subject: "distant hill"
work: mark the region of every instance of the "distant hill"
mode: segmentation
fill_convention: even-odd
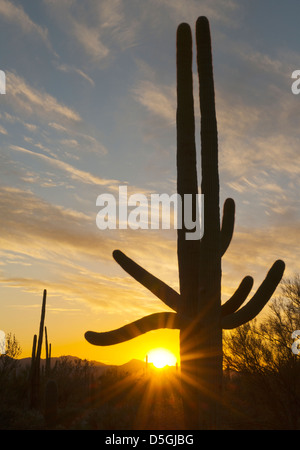
[[[137,359],[133,359],[128,362],[124,364],[119,366],[114,366],[116,367],[120,370],[130,372],[135,372],[146,369],[145,368],[145,362],[142,361]]]
[[[113,368],[119,371],[126,372],[137,372],[145,369],[145,362],[137,359],[133,359],[122,365],[109,365],[95,360],[87,361],[94,366],[96,371],[99,376],[106,371]],[[80,358],[74,356],[68,355],[57,357],[51,357],[51,367],[53,368],[56,362],[62,360],[66,358],[69,360],[76,360],[85,361]],[[31,362],[31,357],[22,358],[18,359],[19,363],[19,367],[22,369],[30,366]],[[41,367],[45,366],[45,359],[41,359]]]

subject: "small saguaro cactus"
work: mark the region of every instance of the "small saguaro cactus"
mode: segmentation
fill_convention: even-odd
[[[118,250],[113,252],[113,257],[123,269],[176,312],[155,313],[112,331],[99,333],[90,331],[85,333],[85,337],[91,344],[103,346],[116,344],[133,338],[143,333],[160,328],[180,329],[180,346],[182,397],[186,422],[185,427],[191,429],[211,429],[219,427],[219,406],[221,402],[222,368],[222,329],[231,329],[242,325],[255,317],[271,297],[282,277],[285,266],[281,260],[275,261],[255,295],[242,307],[253,286],[253,279],[249,275],[244,278],[233,295],[225,304],[221,304],[221,260],[231,241],[234,227],[235,205],[233,199],[227,199],[224,204],[222,220],[220,224],[217,123],[216,119],[210,29],[208,20],[204,17],[199,17],[196,23],[196,38],[201,120],[201,165],[202,169],[201,192],[204,196],[204,233],[202,238],[197,240],[185,240],[186,229],[182,227],[177,234],[177,246],[180,293],[177,292]],[[184,23],[178,26],[177,35],[177,191],[183,200],[185,194],[192,194],[194,201],[194,211],[197,206],[196,197],[198,190],[196,162],[195,127],[192,72],[192,36],[190,26]]]
[[[30,374],[30,408],[38,408],[40,404],[40,363],[42,347],[44,326],[45,317],[46,309],[46,304],[47,292],[48,291],[44,290],[42,303],[40,323],[38,341],[36,335],[34,335],[32,351],[31,367]]]
[[[46,377],[49,377],[51,368],[51,343],[48,344],[48,339],[47,328],[45,325],[45,344],[46,354],[45,369],[45,373]]]

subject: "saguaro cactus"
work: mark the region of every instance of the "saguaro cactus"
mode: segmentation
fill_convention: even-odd
[[[283,275],[285,264],[280,260],[275,262],[255,294],[246,305],[242,306],[253,286],[253,279],[249,276],[244,278],[234,294],[225,304],[221,305],[221,259],[228,247],[232,238],[234,226],[235,206],[233,199],[227,199],[224,204],[222,222],[220,223],[217,126],[215,110],[215,101],[209,21],[204,17],[199,17],[196,24],[197,61],[200,90],[201,130],[201,162],[202,170],[201,191],[204,196],[204,233],[201,240],[185,240],[185,228],[179,229],[177,241],[180,291],[178,293],[118,250],[113,252],[113,256],[123,269],[175,311],[152,314],[116,330],[100,333],[89,331],[84,335],[91,344],[104,346],[115,344],[135,337],[151,330],[162,328],[180,329],[180,347],[183,400],[187,429],[210,429],[218,427],[218,409],[221,399],[222,369],[222,329],[229,329],[237,327],[254,318],[269,300]],[[198,191],[196,160],[195,129],[192,72],[192,34],[188,24],[180,24],[177,31],[177,184],[178,194],[192,194],[195,200]]]
[[[45,370],[45,374],[46,378],[49,377],[51,368],[51,343],[48,344],[48,339],[47,328],[45,325],[45,347],[46,351]]]
[[[47,292],[45,289],[43,292],[43,296],[41,313],[38,342],[37,341],[37,336],[34,334],[32,353],[31,367],[30,376],[30,408],[38,408],[40,404],[40,364],[43,336],[44,325],[46,309],[46,304]]]

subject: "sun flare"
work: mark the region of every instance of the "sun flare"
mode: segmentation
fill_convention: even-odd
[[[148,355],[148,362],[153,364],[156,368],[162,368],[168,365],[168,366],[172,366],[176,365],[176,360],[177,362],[175,355],[166,349],[164,348],[158,348],[151,350]]]

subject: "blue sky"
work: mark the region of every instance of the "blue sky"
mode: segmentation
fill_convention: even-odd
[[[1,218],[0,249],[0,287],[1,329],[15,333],[24,350],[23,356],[29,353],[33,334],[37,331],[42,290],[48,288],[48,331],[55,353],[71,353],[100,360],[124,362],[132,357],[139,357],[156,340],[172,347],[177,335],[160,332],[116,348],[94,350],[82,339],[86,329],[103,330],[118,326],[149,313],[166,309],[164,305],[127,276],[111,257],[112,250],[119,248],[177,289],[176,235],[173,231],[133,230],[99,231],[96,226],[96,197],[102,193],[115,193],[119,185],[127,184],[130,192],[153,193],[174,193],[176,189],[176,137],[175,130],[176,96],[176,27],[185,20],[193,27],[198,16],[205,15],[211,20],[220,156],[221,199],[231,196],[236,200],[236,226],[234,238],[223,262],[223,299],[233,292],[243,277],[248,274],[254,276],[256,289],[273,262],[280,257],[287,263],[286,276],[299,272],[299,119],[300,97],[291,93],[291,73],[300,67],[299,26],[299,1],[175,0],[57,0],[25,1],[0,0],[0,69],[5,70],[7,81],[6,94],[0,97]],[[196,116],[198,121],[197,80],[195,75]]]

